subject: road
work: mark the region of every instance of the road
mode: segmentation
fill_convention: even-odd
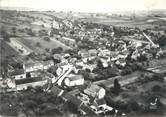
[[[135,39],[131,39],[127,38],[123,40],[129,41],[140,42],[140,43],[149,44],[149,42],[147,41]]]
[[[106,80],[102,80],[94,82],[92,83],[97,85],[101,84],[107,87],[108,88],[112,87],[114,84],[114,80],[117,79],[119,80],[119,82],[121,85],[122,86],[126,85],[130,83],[134,83],[135,81],[141,73],[146,73],[142,71],[143,72],[139,71],[135,71],[137,72],[134,72],[131,74],[123,76],[118,76],[109,78]],[[162,65],[164,66],[158,66],[154,68],[149,68],[146,70],[150,70],[156,73],[161,73],[166,72],[166,65]]]
[[[103,84],[104,85],[108,88],[112,87],[114,84],[114,80],[117,79],[118,79],[118,80],[121,85],[122,86],[133,82],[138,78],[139,74],[143,73],[144,72],[136,71],[138,72],[134,72],[131,74],[123,76],[119,76],[108,78],[107,80],[103,80],[94,82],[94,84],[99,85],[99,84]]]

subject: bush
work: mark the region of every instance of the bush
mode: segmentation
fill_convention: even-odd
[[[157,92],[161,90],[161,87],[158,85],[156,85],[152,87],[152,91],[155,92]]]
[[[42,47],[41,46],[40,42],[36,42],[36,46],[38,47]]]
[[[50,38],[49,37],[45,37],[43,38],[44,40],[49,42],[50,40]]]
[[[38,33],[39,36],[47,36],[48,34],[47,30],[39,30]]]
[[[27,34],[31,36],[35,36],[35,33],[31,30],[33,29],[28,28],[30,29],[27,29]]]

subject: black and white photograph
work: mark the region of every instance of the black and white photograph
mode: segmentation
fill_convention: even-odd
[[[166,0],[0,0],[0,117],[166,117]]]

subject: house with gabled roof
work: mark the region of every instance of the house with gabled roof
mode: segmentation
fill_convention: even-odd
[[[95,99],[95,98],[100,99],[104,97],[106,92],[105,89],[97,85],[92,84],[88,86],[83,92],[89,96]]]
[[[67,78],[65,78],[64,82],[66,86],[70,87],[75,86],[79,86],[84,84],[84,79],[82,75],[71,75],[67,76]]]
[[[9,72],[9,76],[12,78],[17,79],[15,80],[21,79],[25,79],[26,78],[26,74],[24,70],[22,69],[18,69],[20,70],[15,70],[11,72]]]

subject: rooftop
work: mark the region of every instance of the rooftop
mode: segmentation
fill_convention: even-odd
[[[10,77],[11,76],[21,75],[25,73],[23,69],[18,69],[20,70],[16,70],[14,71],[9,73]]]
[[[75,75],[67,78],[71,81],[73,81],[83,79],[84,79],[82,75]]]
[[[92,92],[100,92],[98,91],[102,88],[100,86],[92,84],[93,85],[88,86],[87,89],[84,89],[89,91]]]

